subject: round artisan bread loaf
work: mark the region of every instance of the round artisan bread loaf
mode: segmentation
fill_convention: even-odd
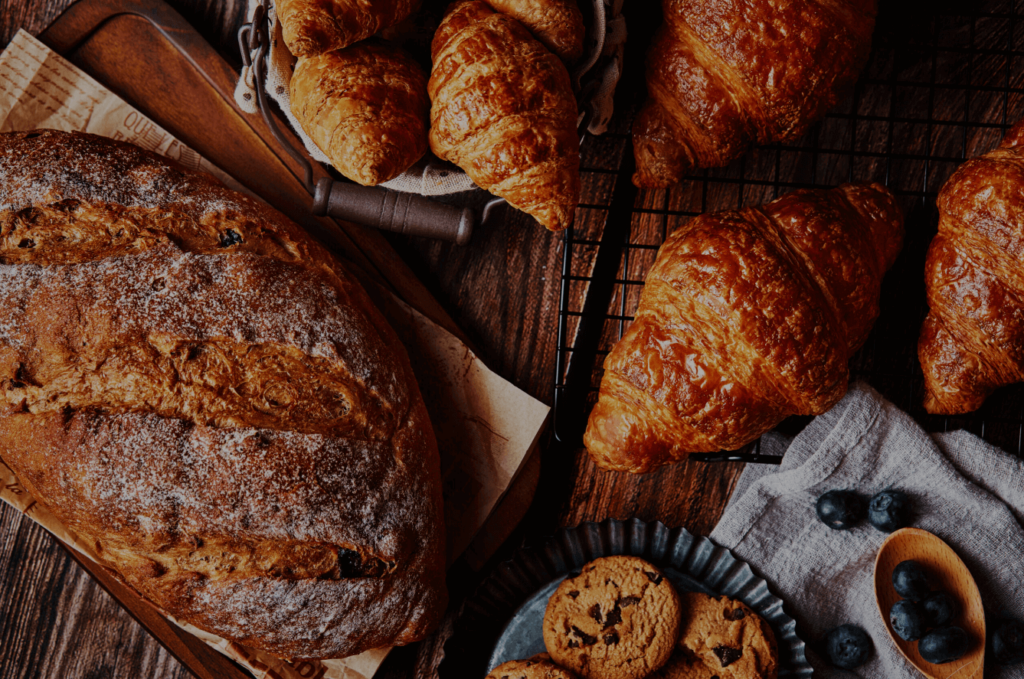
[[[135,591],[181,621],[283,657],[339,657],[421,639],[439,619],[446,603],[439,457],[431,426],[404,348],[353,276],[297,226],[271,208],[139,148],[90,135],[41,131],[0,135],[0,455],[37,499],[83,540]]]

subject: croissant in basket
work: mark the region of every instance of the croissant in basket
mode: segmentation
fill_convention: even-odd
[[[290,52],[296,57],[311,56],[346,47],[374,35],[383,29],[395,25],[409,16],[419,7],[421,0],[312,0],[278,0],[276,8],[281,24],[283,37]]]
[[[292,110],[303,129],[343,175],[363,185],[375,185],[392,179],[406,170],[426,153],[430,103],[427,94],[425,73],[414,60],[399,49],[385,42],[371,40],[343,49],[298,59],[290,84],[290,100]]]
[[[837,103],[839,96],[853,84],[868,57],[876,10],[876,0],[789,0],[780,3],[769,0],[663,0],[664,20],[647,55],[646,77],[649,97],[633,125],[633,142],[637,168],[633,181],[639,187],[665,187],[677,183],[689,169],[721,166],[740,156],[751,143],[762,144],[795,140]]]
[[[431,103],[430,147],[436,155],[461,167],[477,185],[505,199],[513,206],[530,214],[550,230],[558,231],[571,225],[580,194],[579,140],[576,128],[577,108],[566,66],[512,17],[493,12],[483,0],[462,0],[451,4],[432,42],[433,65],[428,87]]]
[[[444,545],[439,457],[427,413],[402,344],[352,276],[297,226],[264,204],[227,189],[207,175],[186,170],[135,147],[88,135],[42,131],[0,135],[0,456],[26,488],[125,584],[173,617],[239,643],[285,657],[339,657],[421,639],[439,619],[445,606]]]
[[[799,190],[761,207],[702,215],[674,232],[664,243],[647,277],[634,322],[606,359],[599,395],[583,439],[594,461],[603,468],[641,473],[685,458],[689,453],[736,449],[752,441],[790,415],[824,413],[845,394],[848,381],[848,358],[863,344],[878,314],[881,279],[902,247],[902,215],[890,191],[877,184],[847,184],[832,190]]]
[[[1010,130],[996,150],[961,165],[943,186],[938,198],[939,227],[927,254],[925,275],[929,313],[924,322],[917,350],[925,378],[925,409],[933,414],[959,414],[977,410],[996,387],[1024,381],[1024,198],[1024,120]]]
[[[511,16],[524,25],[542,44],[566,63],[571,65],[583,55],[585,30],[582,14],[574,0],[485,0],[497,12]]]

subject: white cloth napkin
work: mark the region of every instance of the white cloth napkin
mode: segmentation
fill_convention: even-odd
[[[869,496],[890,487],[910,493],[917,509],[913,526],[930,531],[946,541],[967,564],[979,586],[989,622],[998,617],[1024,617],[1024,463],[967,432],[929,435],[911,418],[865,384],[857,383],[834,409],[816,419],[793,440],[770,434],[762,441],[762,451],[771,454],[786,451],[779,469],[749,464],[725,513],[710,537],[749,563],[785,602],[785,610],[795,618],[816,676],[915,679],[922,675],[899,654],[876,607],[872,579],[873,561],[886,535],[866,522],[847,531],[832,530],[816,519],[815,501],[830,489],[855,489]],[[875,645],[871,661],[852,672],[831,668],[817,652],[816,645],[829,629],[850,622],[865,629]],[[1024,664],[999,668],[987,657],[985,677],[1024,678]]]

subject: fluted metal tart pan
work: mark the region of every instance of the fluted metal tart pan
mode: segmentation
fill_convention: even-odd
[[[442,679],[458,677],[484,677],[491,669],[508,660],[526,658],[543,651],[542,620],[548,598],[567,575],[598,557],[622,554],[639,556],[660,567],[678,590],[728,596],[744,602],[766,620],[773,630],[779,647],[780,665],[779,678],[811,678],[813,671],[806,658],[804,642],[797,635],[795,622],[784,610],[784,602],[771,592],[765,580],[754,573],[749,565],[706,537],[695,536],[682,528],[671,529],[661,523],[634,519],[590,522],[562,530],[539,545],[518,551],[510,560],[499,565],[469,598],[444,649],[446,654],[438,670]]]

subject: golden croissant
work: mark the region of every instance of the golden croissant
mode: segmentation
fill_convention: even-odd
[[[382,41],[370,40],[347,48],[309,57],[299,58],[290,85],[291,108],[303,129],[343,175],[363,185],[374,185],[392,179],[407,169],[426,153],[430,105],[426,90],[426,74],[415,61],[400,50]]]
[[[1024,147],[1024,122],[1019,122],[1004,138],[1000,146],[988,154],[967,161],[947,180],[938,197],[939,227],[927,254],[925,276],[929,311],[922,328],[917,351],[925,377],[925,409],[932,414],[958,414],[977,410],[995,388],[1024,380],[1024,264]]]
[[[528,213],[549,229],[557,231],[570,226],[580,197],[579,140],[576,129],[577,108],[566,66],[512,17],[493,12],[483,0],[465,0],[451,4],[432,42],[433,67],[428,84],[431,107],[430,147],[436,155],[461,167],[478,186],[506,199],[510,205]]]
[[[283,37],[290,52],[297,57],[314,55],[346,47],[372,36],[383,29],[394,25],[408,17],[420,5],[418,0],[305,0],[278,0],[276,8],[281,24]]]
[[[633,142],[637,168],[633,181],[639,187],[665,187],[677,183],[689,169],[722,166],[741,155],[751,143],[762,144],[795,140],[837,103],[839,96],[852,85],[868,57],[876,10],[876,0],[785,0],[777,3],[770,0],[663,0],[664,20],[648,53],[646,75],[649,97],[633,125]]]
[[[634,322],[606,358],[598,401],[591,414],[583,442],[597,464],[603,468],[642,473],[685,458],[690,453],[735,449],[749,443],[792,414],[817,415],[832,407],[848,389],[848,358],[863,344],[878,314],[881,279],[902,247],[902,215],[891,192],[877,184],[847,184],[832,190],[799,190],[766,205],[699,216],[673,233],[663,245],[647,278]]]
[[[582,14],[574,0],[485,0],[497,12],[511,16],[524,25],[542,44],[568,64],[577,61],[583,54],[585,31]]]

